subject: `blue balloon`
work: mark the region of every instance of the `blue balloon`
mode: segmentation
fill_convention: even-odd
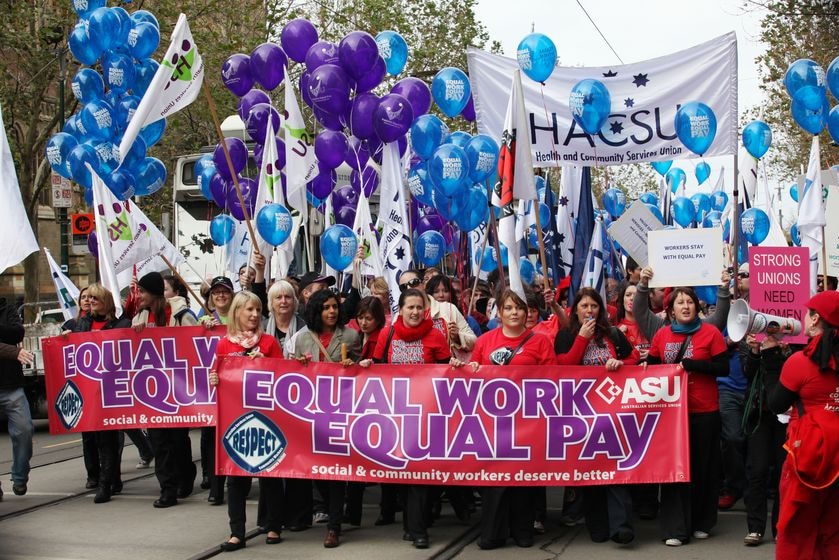
[[[711,170],[710,165],[706,162],[702,161],[696,165],[695,170],[695,176],[697,181],[700,185],[706,181],[710,176]]]
[[[155,145],[162,137],[166,127],[166,119],[162,118],[145,126],[141,129],[139,134],[144,140],[149,148]]]
[[[70,179],[72,175],[67,159],[72,150],[78,145],[77,139],[68,133],[60,132],[51,137],[46,146],[46,154],[47,160],[54,171],[63,177]]]
[[[214,162],[210,164],[212,165],[202,168],[200,172],[196,174],[196,180],[202,196],[209,201],[213,202],[214,201],[210,187],[213,176],[217,173]]]
[[[571,90],[569,101],[569,105],[573,119],[586,133],[593,135],[598,133],[607,120],[611,110],[611,99],[609,91],[604,84],[597,80],[591,79],[586,79],[577,83]]]
[[[532,33],[523,38],[517,48],[517,60],[520,68],[527,76],[537,82],[544,83],[554,70],[557,62],[557,48],[551,39],[542,33]]]
[[[690,197],[691,202],[694,204],[695,210],[695,218],[697,222],[702,221],[705,215],[711,211],[712,204],[709,195],[702,193],[697,193]]]
[[[105,81],[110,91],[117,93],[122,93],[133,88],[135,76],[135,69],[133,61],[131,57],[127,55],[118,53],[113,53],[104,58],[102,66]]]
[[[667,173],[665,177],[666,182],[670,187],[672,193],[676,193],[686,182],[686,175],[684,171],[680,168],[671,168]]]
[[[126,94],[114,105],[116,119],[117,137],[122,136],[118,133],[124,131],[139,105],[141,98],[135,95]]]
[[[428,163],[428,173],[432,183],[440,189],[445,196],[452,196],[459,192],[469,176],[469,159],[465,150],[453,144],[444,144],[437,148]]]
[[[115,118],[113,106],[102,100],[95,100],[86,104],[80,112],[81,120],[87,135],[93,138],[101,140],[106,140],[111,138],[115,131]]]
[[[834,98],[839,99],[839,57],[836,57],[830,64],[826,73],[827,86]]]
[[[440,263],[445,254],[446,242],[442,234],[436,231],[426,231],[419,236],[415,243],[415,249],[417,261],[425,266],[435,266]]]
[[[342,271],[348,267],[352,262],[358,248],[358,241],[352,230],[348,227],[342,224],[334,224],[325,230],[320,239],[320,247],[321,255],[328,265],[338,271]]]
[[[469,179],[474,183],[480,183],[489,177],[497,168],[497,164],[499,153],[499,146],[493,139],[488,136],[479,134],[472,138],[465,148],[469,159]],[[537,180],[542,178],[537,176]]]
[[[716,117],[712,109],[704,103],[698,102],[690,102],[681,106],[676,113],[675,122],[675,127],[678,138],[690,151],[700,156],[704,155],[713,143],[717,127]]]
[[[100,7],[90,13],[88,20],[88,35],[93,44],[102,52],[106,51],[117,45],[114,43],[118,38],[121,25],[119,17],[110,8],[104,7]]]
[[[605,191],[602,198],[605,210],[614,218],[620,217],[624,212],[626,208],[626,198],[623,192],[619,189],[613,187]]]
[[[105,85],[102,77],[98,72],[91,68],[82,68],[77,72],[72,81],[71,87],[75,97],[83,104],[102,98],[104,94],[104,89]]]
[[[686,197],[678,197],[673,200],[672,209],[673,218],[675,222],[684,228],[690,227],[696,218],[696,213],[694,205],[692,201]]]
[[[771,145],[772,139],[772,133],[770,127],[764,122],[760,120],[755,120],[748,124],[742,131],[743,144],[749,154],[758,159],[764,156]]]
[[[497,261],[495,257],[495,253],[494,248],[490,247],[486,247],[480,260],[480,267],[481,271],[486,272],[490,272],[497,268]]]
[[[698,298],[702,301],[712,305],[716,303],[717,297],[717,286],[695,286],[694,290]]]
[[[640,195],[638,200],[644,203],[649,205],[658,206],[659,201],[657,196],[653,193],[649,192],[645,192]]]
[[[443,143],[453,144],[462,148],[465,150],[472,138],[472,136],[467,132],[458,130],[450,133],[444,140]]]
[[[839,104],[831,109],[828,115],[827,122],[827,127],[830,134],[834,141],[835,142],[839,142],[839,121]]]
[[[715,211],[723,212],[728,203],[729,198],[727,194],[723,191],[716,191],[710,194],[712,209]]]
[[[468,192],[464,190],[452,196],[448,196],[439,188],[435,186],[432,191],[433,206],[446,221],[455,221],[455,219],[464,209],[468,203]]]
[[[791,64],[788,68],[784,78],[784,84],[790,96],[794,98],[796,94],[802,87],[809,86],[814,86],[821,89],[822,93],[825,91],[825,72],[817,63],[809,59],[798,59]]]
[[[408,46],[404,38],[397,32],[390,30],[379,32],[375,39],[379,50],[379,54],[385,62],[387,73],[394,76],[402,72],[406,64],[408,56]]]
[[[659,175],[664,176],[669,170],[673,164],[673,160],[666,160],[664,161],[659,161],[651,162],[651,165]]]
[[[125,9],[121,7],[112,7],[112,12],[117,18],[119,22],[119,26],[113,41],[114,49],[127,50],[125,44],[128,40],[130,31],[132,30],[134,23]]]
[[[411,142],[414,152],[422,159],[429,159],[437,148],[441,145],[444,139],[449,133],[448,127],[435,115],[425,114],[416,118],[410,127]]]
[[[809,133],[815,135],[820,133],[826,124],[828,114],[830,109],[826,96],[823,96],[823,106],[817,109],[808,109],[805,105],[794,98],[791,104],[791,113],[793,118],[800,127]]]
[[[795,246],[801,246],[801,241],[800,234],[798,229],[797,224],[793,224],[790,230],[790,236],[792,241]]]
[[[275,247],[280,245],[288,239],[291,233],[293,224],[291,214],[285,206],[277,203],[273,203],[265,206],[257,213],[256,220],[257,229],[261,237],[271,245]]]
[[[102,54],[103,50],[95,45],[88,36],[87,29],[83,23],[78,23],[70,34],[68,41],[68,46],[71,52],[76,59],[83,64],[90,66],[94,65]]]
[[[131,15],[131,19],[135,24],[143,22],[149,23],[153,25],[159,29],[159,23],[156,17],[150,12],[146,10],[140,10],[135,11]]]
[[[765,240],[769,233],[770,225],[770,221],[768,215],[762,210],[754,207],[746,210],[740,215],[740,220],[741,230],[745,239],[750,243],[754,245],[758,245]]]
[[[216,246],[221,246],[226,244],[233,238],[236,227],[236,223],[234,219],[228,215],[224,214],[221,214],[214,217],[210,223],[209,230],[210,238]]]
[[[133,174],[121,167],[102,178],[105,184],[118,200],[123,201],[135,195],[136,180]]]
[[[522,256],[521,258],[520,256],[519,271],[522,282],[526,285],[532,284],[535,280],[536,274],[536,268],[532,262],[526,257]]]
[[[789,191],[790,196],[795,202],[799,202],[799,196],[797,183],[794,183],[790,186]]]
[[[159,66],[157,62],[152,59],[147,59],[137,62],[135,66],[135,79],[133,93],[141,98],[145,94]]]
[[[159,158],[147,157],[138,166],[136,174],[136,196],[146,196],[154,193],[161,189],[166,179],[167,174],[165,166]]]
[[[463,207],[457,216],[455,216],[455,222],[462,231],[468,232],[473,230],[488,219],[489,215],[488,201],[485,189],[480,185],[474,185],[469,190],[467,194],[467,199]]]
[[[721,227],[721,218],[722,216],[721,212],[714,210],[716,211],[709,212],[705,217],[701,225],[706,228]]]
[[[825,89],[810,85],[800,88],[792,98],[795,101],[803,105],[806,109],[815,111],[820,109],[823,106],[826,95]]]
[[[128,34],[127,43],[131,50],[132,56],[137,59],[143,59],[152,55],[158,48],[160,41],[160,33],[158,27],[148,22],[140,22],[135,24]]]
[[[85,18],[94,10],[106,5],[106,0],[73,0],[72,2],[73,8],[79,17],[81,19]]]
[[[418,162],[410,168],[408,175],[408,186],[411,192],[412,196],[426,206],[433,206],[432,187],[428,174],[426,162]]]
[[[102,177],[106,176],[119,166],[119,162],[116,153],[117,148],[111,141],[104,141],[93,144],[93,146],[99,158],[99,168],[94,170]]]
[[[458,115],[467,104],[471,94],[471,88],[469,80],[465,73],[460,69],[453,67],[445,67],[438,72],[433,79],[431,87],[432,96],[437,105],[446,116],[452,118]]]
[[[133,170],[138,168],[141,163],[145,160],[147,148],[143,139],[138,136],[134,141],[125,155],[121,167]]]
[[[664,224],[664,219],[660,210],[657,205],[647,204],[646,205],[647,207],[654,216],[663,224]]]
[[[72,175],[72,179],[77,183],[88,189],[92,188],[92,178],[90,173],[85,164],[89,163],[94,171],[98,171],[100,164],[99,157],[95,149],[92,145],[86,143],[82,143],[73,148],[67,156],[67,162]]]

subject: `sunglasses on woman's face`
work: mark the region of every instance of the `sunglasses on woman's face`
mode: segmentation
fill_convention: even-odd
[[[404,292],[409,288],[414,288],[421,284],[422,280],[416,277],[404,283],[399,283],[400,291]]]

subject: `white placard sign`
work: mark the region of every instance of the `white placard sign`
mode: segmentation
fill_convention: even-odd
[[[628,255],[642,267],[647,267],[648,261],[647,236],[649,232],[663,229],[663,225],[644,203],[636,202],[630,206],[619,219],[611,224],[608,228],[608,234],[625,250]]]
[[[839,219],[835,219],[839,216],[839,186],[833,185],[829,186],[825,185],[828,191],[825,214],[827,218],[824,233],[828,275],[833,276],[839,276]],[[820,263],[819,267],[820,271],[823,269],[821,256],[819,259]]]
[[[649,287],[703,286],[718,285],[723,266],[723,251],[722,232],[720,228],[708,228],[692,229],[650,231],[648,235],[648,264],[655,271]]]

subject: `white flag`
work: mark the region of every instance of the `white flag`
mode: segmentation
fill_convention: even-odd
[[[604,302],[607,301],[605,291],[604,268],[603,226],[602,219],[598,217],[595,222],[595,226],[593,231],[591,244],[583,275],[581,286],[590,287],[599,292]]]
[[[317,168],[317,162],[314,152],[312,136],[307,129],[289,75],[288,69],[286,69],[284,80],[285,109],[287,116],[282,125],[285,131],[287,195],[287,202],[290,209],[296,209],[305,220],[307,214],[307,208],[305,184],[315,176]]]
[[[199,94],[204,78],[204,64],[195,44],[185,15],[181,13],[172,34],[170,45],[146,92],[128,124],[118,149],[120,164],[142,128],[147,125],[169,116],[186,107],[194,101]]]
[[[739,177],[740,193],[743,198],[740,202],[744,203],[744,209],[751,208],[756,195],[757,179],[757,160],[752,156],[742,147],[739,153]]]
[[[412,264],[411,243],[411,231],[407,216],[406,202],[397,143],[385,143],[382,164],[379,222],[382,228],[380,250],[381,260],[384,265],[384,276],[388,283],[391,312],[395,315],[398,311],[398,299],[400,292],[398,279],[402,272],[410,269]]]
[[[809,249],[811,273],[811,294],[816,293],[819,255],[822,249],[823,241],[823,228],[826,224],[824,207],[822,203],[822,192],[819,137],[815,135],[813,139],[804,187],[800,195],[799,202],[797,225],[801,240],[801,245]]]
[[[117,266],[125,261],[119,251],[122,246],[134,239],[132,230],[128,224],[123,204],[118,202],[90,164],[86,164],[91,174],[92,182],[93,205],[95,210],[95,228],[98,245],[97,252],[100,282],[113,296],[116,317],[120,317],[123,311],[117,275]],[[128,239],[123,239],[123,232],[128,232]],[[120,243],[114,252],[113,242]],[[121,210],[120,214],[116,216],[115,207]],[[130,267],[137,261],[135,260],[122,269]],[[114,260],[114,254],[121,256]],[[112,241],[112,234],[117,238]],[[143,255],[149,255],[147,250]]]
[[[725,171],[724,166],[720,166],[720,173],[713,189],[711,192],[713,193],[717,192],[721,192],[725,190],[724,187],[724,179]]]
[[[764,165],[762,177],[760,182],[761,188],[761,196],[755,206],[765,211],[769,218],[770,222],[770,228],[769,233],[760,246],[775,247],[787,247],[788,245],[786,238],[776,215],[773,209],[769,188]]]
[[[145,214],[135,204],[132,211],[132,215],[146,225],[152,250],[155,254],[136,263],[136,272],[134,266],[121,272],[117,276],[118,284],[121,289],[128,287],[133,276],[140,278],[151,272],[158,272],[171,270],[163,257],[174,267],[187,262],[179,250],[171,243]]]
[[[557,232],[560,251],[556,258],[558,258],[561,277],[564,278],[570,275],[573,262],[573,252],[575,241],[575,224],[574,217],[578,204],[582,182],[582,168],[577,166],[565,165],[562,169],[560,181],[560,191],[557,203]]]
[[[78,315],[79,311],[78,302],[80,291],[62,271],[53,258],[48,248],[43,247],[50,268],[51,274],[59,302],[61,306],[64,318],[69,321]]]
[[[24,207],[14,164],[3,121],[2,111],[0,108],[0,200],[4,201],[0,207],[0,275],[9,267],[17,265],[32,253],[38,251],[38,244],[36,240]]]
[[[234,285],[240,289],[238,273],[242,266],[250,264],[251,249],[252,245],[249,231],[244,222],[236,221],[234,234],[230,241],[224,246],[225,250],[225,255],[224,270],[230,274],[234,279]]]
[[[363,275],[378,277],[384,275],[384,270],[381,259],[378,242],[374,233],[371,213],[368,200],[363,190],[359,196],[353,227],[353,230],[357,237],[359,242],[359,246],[363,248],[365,255],[361,263],[359,272]],[[348,270],[352,270],[352,264]]]

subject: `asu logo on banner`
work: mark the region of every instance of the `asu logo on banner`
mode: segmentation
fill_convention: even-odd
[[[238,419],[226,430],[222,440],[224,449],[229,457],[242,469],[252,474],[268,471],[281,461],[286,450],[287,442],[285,435],[273,422],[264,415],[256,411],[245,414]]]

